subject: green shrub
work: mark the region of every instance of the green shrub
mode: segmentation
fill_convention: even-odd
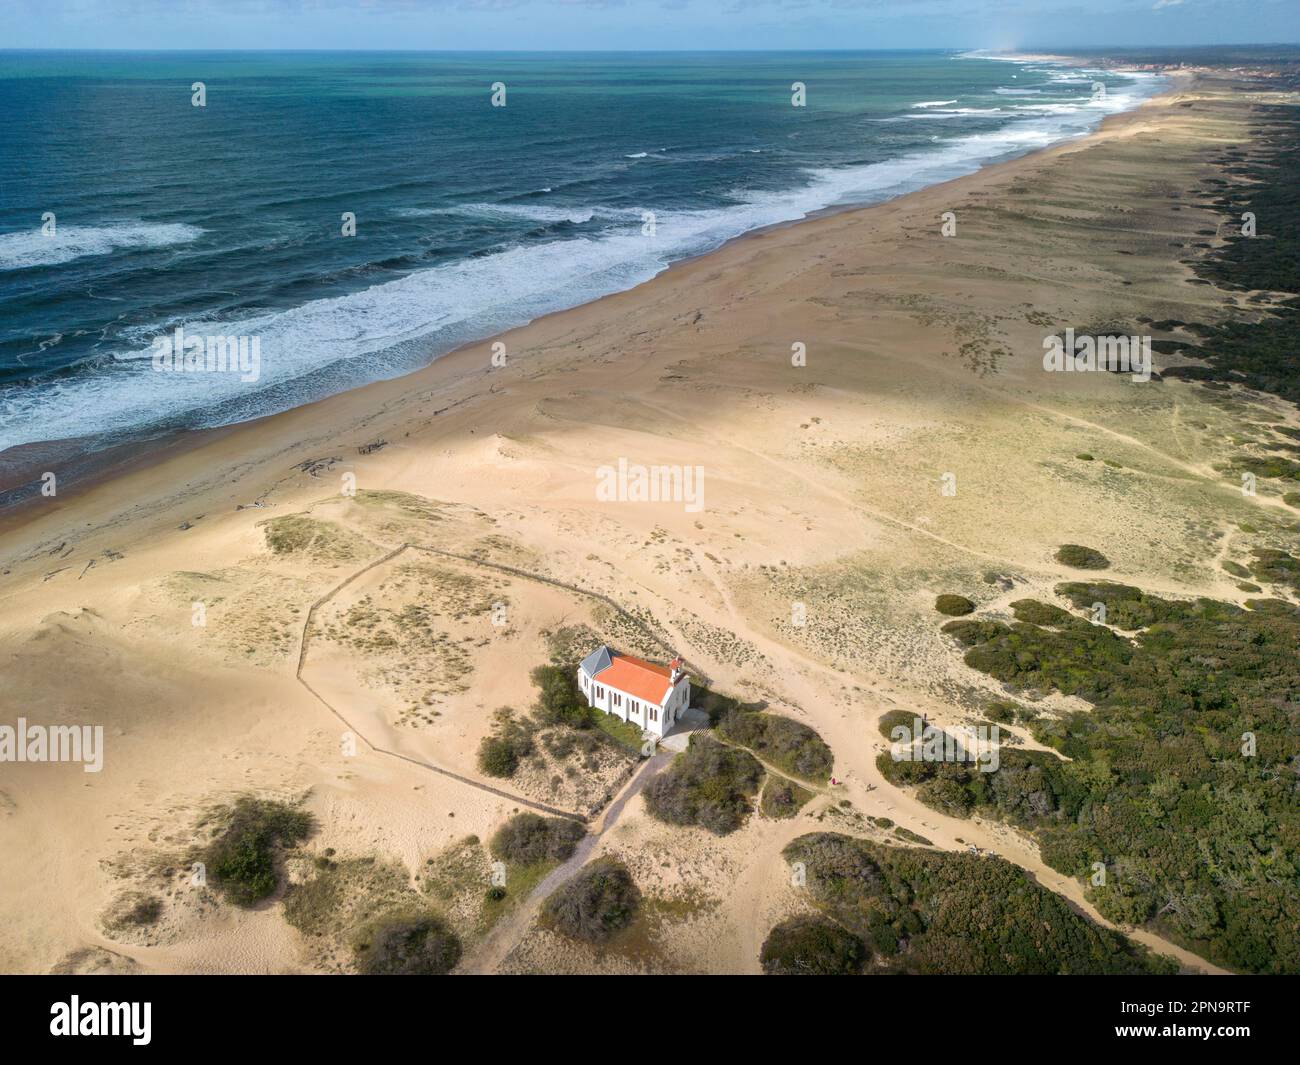
[[[1238,470],[1249,472],[1260,478],[1296,480],[1300,480],[1300,464],[1284,456],[1271,455],[1267,456],[1238,456],[1233,463]]]
[[[581,729],[591,727],[591,710],[577,683],[577,666],[542,665],[532,670],[530,678],[538,688],[537,715],[541,723],[549,725],[565,725]]]
[[[441,917],[431,913],[412,912],[391,915],[376,921],[361,932],[354,946],[358,970],[367,975],[442,975],[451,971],[461,959],[462,947],[458,938]]]
[[[500,778],[512,777],[521,761],[534,753],[533,727],[515,720],[513,710],[503,706],[494,713],[494,733],[481,739],[477,760],[480,771],[489,776]]]
[[[544,817],[535,813],[523,812],[515,815],[500,828],[491,839],[489,849],[495,858],[512,864],[529,865],[545,861],[562,862],[571,857],[577,844],[586,834],[584,826],[570,819],[554,817]]]
[[[1059,626],[1072,620],[1072,615],[1060,607],[1031,600],[1025,599],[1012,602],[1010,606],[1017,620],[1041,626]]]
[[[718,734],[727,741],[749,749],[760,758],[786,772],[808,780],[821,781],[828,779],[833,765],[833,754],[815,730],[790,718],[756,711],[734,709],[726,713],[718,726]]]
[[[815,916],[800,916],[783,921],[771,930],[761,948],[760,960],[764,973],[770,975],[852,975],[861,973],[869,955],[861,939],[832,922]]]
[[[480,771],[489,776],[500,778],[510,778],[518,768],[519,756],[513,744],[501,737],[487,736],[481,740],[478,755],[478,764]]]
[[[1104,569],[1110,565],[1109,561],[1101,552],[1089,547],[1073,544],[1067,544],[1061,546],[1056,553],[1055,557],[1058,562],[1075,568],[1086,569]]]
[[[964,626],[965,663],[1021,691],[1060,692],[1089,701],[1093,709],[1033,722],[1034,739],[1067,756],[1003,749],[998,772],[877,760],[888,779],[920,787],[919,797],[953,813],[963,802],[1036,832],[1045,862],[1064,874],[1085,877],[1099,860],[1108,869],[1105,884],[1086,889],[1101,913],[1116,922],[1152,923],[1156,931],[1223,966],[1254,972],[1300,972],[1300,942],[1273,934],[1278,922],[1300,923],[1300,810],[1295,803],[1294,720],[1300,701],[1300,609],[1285,601],[1250,599],[1244,607],[1202,598],[1191,601],[1164,599],[1129,586],[1104,582],[1058,584],[1055,592],[1081,608],[1103,603],[1109,626],[1074,618],[1053,630],[1026,623],[985,626],[958,620],[943,627]],[[1297,560],[1277,549],[1257,549],[1254,565],[1285,581]],[[1247,757],[1241,747],[1248,732],[1256,747]]]
[[[888,739],[893,739],[892,733],[895,728],[900,727],[906,728],[910,737],[915,730],[915,723],[919,716],[912,711],[898,709],[889,711],[882,715],[878,721],[878,728],[882,736]]]
[[[739,828],[750,811],[749,798],[755,794],[764,775],[762,767],[747,751],[730,748],[698,732],[692,735],[688,748],[674,760],[671,766],[650,781],[643,793],[648,811],[658,819],[672,824],[701,826],[717,835],[725,835]]]
[[[834,833],[813,833],[794,840],[782,853],[788,862],[803,862],[808,892],[824,916],[863,940],[868,950],[881,957],[887,970],[900,973],[1007,974],[1135,974],[1170,971],[1170,966],[1117,933],[1092,924],[1051,891],[1039,885],[1020,868],[998,857],[886,846]]]
[[[626,867],[612,857],[602,857],[588,865],[547,899],[543,910],[556,929],[569,936],[591,942],[602,942],[630,923],[639,907],[641,895]]]
[[[1056,591],[1080,610],[1091,611],[1098,602],[1106,608],[1105,623],[1113,627],[1130,631],[1146,628],[1154,624],[1177,619],[1184,610],[1183,604],[1148,596],[1136,587],[1103,581],[1088,582],[1068,582],[1057,586]],[[1072,624],[1083,624],[1077,618]]]
[[[956,594],[941,594],[936,598],[935,609],[940,613],[951,616],[964,616],[974,611],[975,605],[970,599]]]
[[[213,883],[229,901],[239,906],[249,907],[272,895],[281,883],[281,851],[307,838],[315,828],[313,816],[295,805],[248,796],[240,796],[230,808],[221,808],[214,813],[219,833],[202,851],[200,856]]]
[[[1265,548],[1258,548],[1251,551],[1255,558],[1250,564],[1250,575],[1257,580],[1287,585],[1300,592],[1300,558],[1296,558],[1284,550]]]
[[[975,804],[975,798],[970,787],[969,770],[965,765],[941,762],[936,764],[936,772],[931,778],[920,785],[917,793],[920,800],[933,808],[950,816],[962,818],[968,817]]]
[[[905,841],[925,846],[932,846],[932,842],[929,839],[902,826],[896,826],[894,829],[894,834]]]
[[[691,700],[692,708],[700,710],[708,715],[710,726],[714,728],[729,711],[742,707],[738,699],[715,692],[703,685],[692,683]]]
[[[770,775],[763,789],[760,799],[760,810],[766,816],[776,819],[785,819],[795,816],[804,805],[814,797],[813,793],[788,780]]]

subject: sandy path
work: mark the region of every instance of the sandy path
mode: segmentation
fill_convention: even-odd
[[[561,885],[581,869],[593,855],[603,836],[614,827],[628,802],[638,795],[653,777],[671,763],[673,755],[661,751],[645,761],[605,811],[596,827],[578,843],[572,856],[549,873],[534,889],[504,920],[500,921],[477,947],[471,957],[462,962],[457,971],[462,974],[481,975],[494,973],[527,932],[543,902]]]
[[[869,678],[843,672],[803,654],[755,629],[726,598],[727,617],[716,619],[762,649],[775,663],[788,688],[789,698],[796,705],[817,706],[825,699],[825,676],[837,677],[846,687],[863,686],[876,698],[874,706],[857,706],[855,714],[817,714],[814,724],[835,755],[837,779],[842,775],[843,793],[859,811],[886,817],[952,851],[973,845],[1020,865],[1040,884],[1065,897],[1072,907],[1105,927],[1115,928],[1086,900],[1081,883],[1050,868],[1042,860],[1033,840],[996,822],[950,818],[925,805],[884,778],[875,764],[876,749],[866,738],[876,734],[875,722],[886,710],[902,708],[936,722],[944,721],[952,710],[942,703],[914,698],[902,701],[893,694],[887,697]],[[1158,952],[1177,958],[1182,965],[1193,970],[1217,973],[1226,972],[1153,933],[1127,933]],[[783,844],[766,847],[760,866],[769,870]]]

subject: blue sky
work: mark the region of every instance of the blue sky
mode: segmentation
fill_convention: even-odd
[[[891,48],[926,47],[1000,48],[1300,42],[1300,0],[787,0],[7,0],[5,47],[180,49],[255,48],[350,49],[548,49]]]

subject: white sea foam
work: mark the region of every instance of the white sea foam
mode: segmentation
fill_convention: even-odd
[[[1014,106],[1013,111],[1021,113],[1054,114],[1074,114],[1078,112],[1081,104],[1048,103],[1046,104],[1027,104]]]
[[[56,224],[54,234],[46,236],[39,227],[0,235],[0,271],[55,265],[88,256],[107,255],[119,249],[140,249],[157,248],[192,241],[203,233],[203,229],[185,224],[122,222],[96,226]]]
[[[950,99],[948,100],[928,101],[920,102],[910,105],[914,108],[921,108],[944,107],[956,103],[957,99]]]
[[[937,109],[925,111],[919,114],[907,114],[878,119],[874,121],[891,123],[921,120],[940,120],[958,118],[965,116],[1001,114],[1004,110],[998,106],[990,108],[971,108]]]
[[[396,213],[405,217],[425,217],[454,214],[503,219],[520,219],[545,223],[568,222],[579,224],[590,221],[595,213],[592,208],[553,207],[538,205],[473,203],[449,207],[427,208],[400,208]]]

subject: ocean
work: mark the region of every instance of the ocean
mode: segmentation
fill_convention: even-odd
[[[852,53],[0,53],[0,385],[0,451],[28,443],[76,439],[78,452],[256,417],[419,367],[454,347],[647,280],[674,263],[756,229],[836,206],[877,202],[1088,131],[1109,113],[1127,109],[1164,87],[1160,77],[1070,68],[1034,59],[1002,59],[929,51]],[[255,374],[158,372],[155,341],[179,329],[187,336],[256,337],[260,360]],[[805,86],[805,107],[791,106],[795,81]],[[504,86],[504,106],[493,106],[493,84]],[[355,235],[344,235],[345,214],[355,217]],[[205,107],[191,102],[203,82]]]

